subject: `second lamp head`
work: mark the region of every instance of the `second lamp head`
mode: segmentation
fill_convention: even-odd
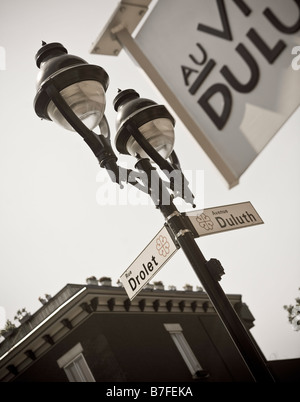
[[[123,154],[129,154],[133,156],[138,155],[143,158],[148,156],[144,149],[142,148],[131,134],[128,128],[131,124],[134,128],[138,128],[139,134],[143,136],[147,141],[163,158],[167,159],[173,150],[175,137],[174,130],[175,120],[165,107],[157,104],[151,100],[140,97],[136,91],[132,89],[128,89],[119,92],[114,101],[114,107],[117,112],[116,127],[117,131],[115,141],[116,147],[119,152]]]

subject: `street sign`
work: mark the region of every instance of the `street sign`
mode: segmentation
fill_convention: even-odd
[[[121,276],[120,279],[130,300],[132,300],[154,276],[172,256],[177,250],[176,246],[165,225],[135,260],[126,270]]]
[[[158,272],[177,250],[177,247],[166,226],[165,225],[121,276],[120,279],[130,300],[134,298]],[[197,211],[192,211],[185,214],[189,219],[199,237],[207,235],[256,225],[264,223],[250,202],[244,202],[242,203],[232,204],[224,206],[209,208]]]
[[[211,234],[247,227],[264,223],[250,202],[244,202],[242,203],[232,204],[224,206],[209,208],[198,211],[194,211],[186,213],[187,216],[194,227],[199,237]]]

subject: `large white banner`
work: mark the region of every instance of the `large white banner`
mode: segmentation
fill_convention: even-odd
[[[230,185],[236,184],[239,178],[283,124],[300,104],[300,30],[300,0],[159,0],[135,38],[139,46],[195,122],[197,127],[192,134],[215,163],[218,165],[215,155],[219,155],[233,175]],[[215,152],[211,152],[212,146]]]

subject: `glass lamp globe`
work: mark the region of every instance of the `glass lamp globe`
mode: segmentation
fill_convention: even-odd
[[[117,113],[116,126],[117,132],[115,141],[118,151],[123,154],[129,154],[133,156],[139,155],[142,158],[150,157],[130,133],[127,128],[127,124],[133,123],[138,129],[140,135],[142,135],[148,142],[163,158],[167,159],[173,150],[175,138],[174,129],[175,122],[173,118],[164,106],[158,105],[154,102],[148,99],[140,98],[138,93],[131,89],[120,91],[114,100],[114,106]]]
[[[36,55],[36,63],[40,70],[37,79],[37,92],[34,103],[36,114],[41,118],[54,121],[66,129],[74,131],[73,127],[69,123],[62,114],[48,94],[46,88],[50,85],[54,85],[68,105],[82,122],[92,131],[99,124],[103,117],[105,109],[105,93],[108,86],[109,79],[107,73],[101,67],[93,65],[89,65],[86,61],[76,56],[69,55],[66,49],[59,43],[53,43],[47,44],[43,43],[43,45]]]

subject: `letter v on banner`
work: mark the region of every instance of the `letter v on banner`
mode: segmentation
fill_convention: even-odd
[[[197,29],[200,31],[206,32],[206,33],[217,36],[224,39],[231,40],[232,40],[232,36],[229,23],[227,14],[224,3],[224,0],[217,0],[217,4],[218,12],[219,12],[222,24],[223,30],[219,30],[214,28],[210,26],[205,25],[201,23],[198,24]]]

